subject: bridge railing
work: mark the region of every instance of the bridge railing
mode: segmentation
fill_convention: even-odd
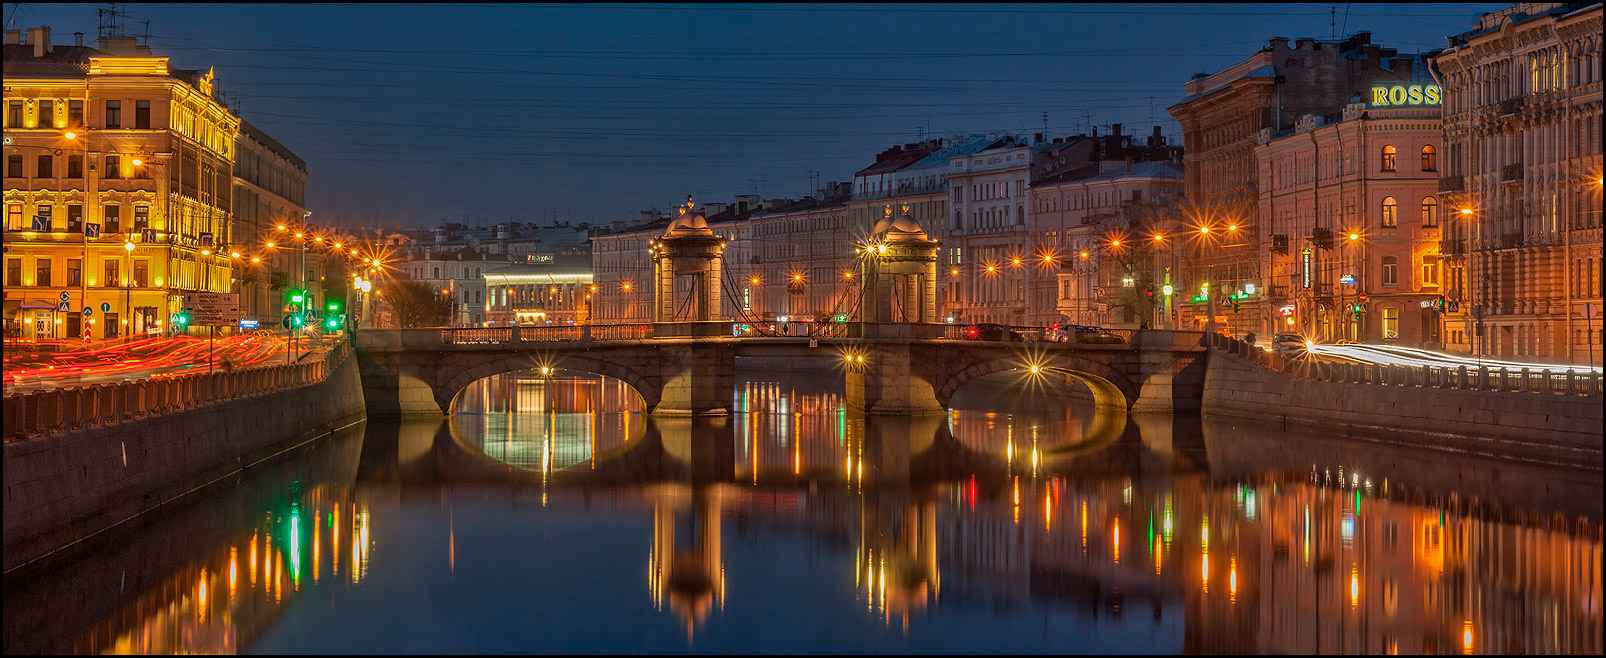
[[[504,344],[508,343],[631,340],[652,338],[654,333],[653,324],[586,325],[518,326],[490,328],[439,328],[441,342],[449,344]]]
[[[1245,358],[1288,375],[1308,380],[1390,386],[1593,396],[1603,396],[1603,379],[1601,374],[1588,369],[1547,369],[1452,365],[1389,365],[1373,363],[1337,363],[1285,357],[1221,334],[1210,334],[1210,347]]]
[[[161,415],[182,412],[213,404],[257,396],[317,383],[326,379],[350,352],[345,341],[336,341],[322,357],[294,364],[248,368],[227,372],[199,373],[134,381],[34,391],[28,393],[5,396],[3,400],[3,435],[6,443],[30,440],[75,430],[135,421]]]

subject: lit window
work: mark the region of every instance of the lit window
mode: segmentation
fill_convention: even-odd
[[[1393,145],[1388,145],[1383,148],[1382,155],[1382,171],[1387,172],[1392,172],[1396,171],[1396,166],[1397,150]]]

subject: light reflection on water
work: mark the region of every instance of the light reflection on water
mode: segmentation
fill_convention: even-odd
[[[966,390],[949,414],[926,421],[866,418],[849,413],[839,387],[808,379],[742,379],[734,393],[732,417],[699,425],[647,419],[631,389],[612,379],[505,377],[474,384],[446,432],[429,423],[371,423],[358,449],[319,449],[309,470],[290,464],[148,528],[117,551],[87,557],[6,593],[6,652],[212,652],[1133,652],[1597,653],[1601,652],[1601,524],[1469,500],[1468,490],[1402,480],[1382,462],[1333,459],[1294,468],[1264,448],[1334,455],[1320,439],[1272,429],[1136,418],[1121,438],[1097,452],[1062,459],[1052,449],[1081,444],[1092,421],[1090,406],[983,384]],[[518,470],[552,477],[463,482],[454,467],[462,445]],[[639,460],[654,475],[620,487],[568,484],[556,475],[585,475]],[[686,456],[729,462],[717,477],[663,477]],[[1427,480],[1432,469],[1416,455],[1400,458]],[[684,432],[690,449],[652,452]],[[706,437],[723,437],[731,449],[699,452]]]

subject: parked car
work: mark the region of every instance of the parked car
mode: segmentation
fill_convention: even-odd
[[[1273,353],[1280,355],[1296,357],[1304,356],[1307,351],[1308,341],[1302,334],[1294,333],[1276,333],[1270,340]]]
[[[991,341],[1001,341],[1020,342],[1024,340],[1021,334],[1002,325],[994,323],[980,323],[967,326],[963,334],[964,338],[968,340]]]
[[[1076,336],[1075,341],[1079,343],[1088,344],[1120,344],[1125,343],[1125,340],[1119,336],[1100,328],[1088,328],[1088,330],[1081,332]]]

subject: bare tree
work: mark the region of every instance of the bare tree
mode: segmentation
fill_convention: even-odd
[[[402,328],[438,327],[446,325],[452,311],[452,301],[449,296],[441,294],[428,284],[419,281],[404,280],[398,281],[387,290],[386,301],[391,307],[396,324]]]

